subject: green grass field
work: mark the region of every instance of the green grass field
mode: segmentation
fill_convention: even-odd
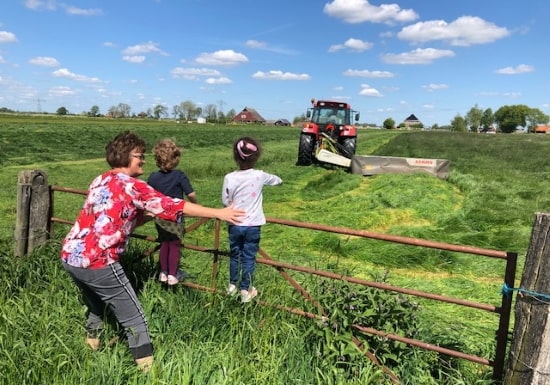
[[[390,174],[362,178],[337,169],[295,166],[300,128],[284,127],[179,125],[171,122],[115,121],[69,118],[32,118],[0,115],[0,162],[2,166],[0,196],[0,241],[2,245],[0,348],[5,358],[0,364],[0,382],[32,384],[48,383],[249,384],[329,384],[384,384],[388,381],[378,368],[367,363],[351,378],[341,376],[343,370],[315,354],[303,338],[312,322],[273,309],[255,305],[244,307],[228,299],[182,288],[173,293],[162,290],[154,279],[155,263],[148,258],[132,268],[142,283],[141,296],[154,338],[157,364],[146,378],[136,372],[124,342],[91,354],[83,344],[84,311],[75,289],[58,264],[59,243],[68,226],[58,225],[51,243],[28,258],[17,259],[12,256],[17,174],[23,170],[40,169],[47,173],[50,184],[81,189],[106,168],[103,146],[119,132],[130,128],[145,138],[150,149],[156,140],[171,136],[185,149],[180,167],[188,173],[202,205],[221,206],[220,191],[223,175],[235,168],[231,156],[231,142],[242,134],[259,138],[265,151],[257,167],[283,177],[284,185],[264,189],[264,209],[267,216],[519,253],[519,279],[535,213],[547,211],[550,202],[549,187],[542,182],[550,169],[545,153],[550,145],[550,135],[487,135],[467,133],[360,130],[356,154],[450,159],[452,172],[446,181],[424,174],[404,175]],[[499,260],[268,224],[263,231],[262,248],[277,260],[373,279],[382,276],[392,285],[499,305],[504,265]],[[423,303],[419,318],[422,337],[434,343],[456,346],[470,354],[492,358],[496,316],[445,305]],[[421,365],[425,357],[394,368],[405,384],[458,384],[489,383],[490,370],[463,362],[458,371],[445,372],[446,383]],[[257,280],[264,301],[298,307],[305,306],[270,267],[259,266]],[[197,283],[209,285],[211,260],[201,253],[185,252],[184,264]],[[84,198],[65,194],[57,199],[55,216],[73,220]],[[188,235],[186,242],[201,244],[211,242],[212,226]],[[217,283],[222,287],[226,284],[227,266],[223,259]],[[146,245],[136,240],[132,255],[139,257]],[[149,224],[137,231],[148,236],[156,234]],[[299,273],[295,277],[306,285],[316,285]],[[156,168],[149,156],[145,177]]]

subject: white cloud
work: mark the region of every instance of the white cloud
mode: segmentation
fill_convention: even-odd
[[[362,52],[372,48],[373,47],[373,43],[360,40],[361,39],[350,38],[342,44],[339,44],[330,46],[328,52],[334,52],[346,49],[356,52]]]
[[[56,4],[55,0],[25,0],[24,4],[26,8],[32,9],[35,10],[40,9],[55,10],[56,8]]]
[[[236,52],[232,50],[221,50],[211,53],[202,53],[196,58],[196,62],[203,65],[220,66],[231,66],[240,64],[248,62],[248,58],[244,54]]]
[[[447,57],[451,57],[456,56],[454,52],[450,50],[442,50],[430,48],[424,49],[415,49],[415,50],[399,54],[386,54],[382,56],[382,60],[387,63],[396,64],[427,64],[431,63],[435,60]]]
[[[200,77],[205,77],[216,78],[220,77],[221,73],[219,71],[207,68],[189,68],[177,67],[170,71],[174,78],[179,78],[189,80],[196,80]]]
[[[359,95],[363,96],[374,97],[382,97],[383,95],[376,89],[372,87],[367,84],[361,84],[361,89],[359,93]]]
[[[84,75],[81,75],[75,74],[71,72],[67,69],[66,68],[62,68],[51,73],[54,77],[67,78],[76,81],[91,83],[96,83],[101,82],[101,80],[97,78],[93,77],[88,77]]]
[[[29,60],[29,63],[35,65],[50,67],[55,67],[59,66],[60,63],[54,58],[50,57],[34,57]]]
[[[259,49],[261,49],[267,47],[267,43],[255,40],[249,40],[245,42],[245,45],[250,48]]]
[[[0,44],[5,43],[10,43],[17,42],[17,38],[16,37],[13,33],[5,31],[0,31]]]
[[[343,72],[344,77],[345,76],[354,77],[377,78],[393,78],[394,74],[390,72],[386,71],[379,71],[359,70],[355,70],[349,69]]]
[[[324,11],[327,15],[343,20],[348,23],[359,23],[366,22],[392,24],[397,23],[410,22],[418,18],[417,13],[411,9],[402,9],[396,4],[383,4],[379,6],[372,5],[366,0],[335,0],[330,3],[325,4]]]
[[[448,23],[443,20],[434,20],[425,22],[421,22],[405,27],[397,34],[398,38],[415,43],[419,43],[431,41],[444,41],[454,46],[466,46],[489,43],[508,36],[511,33],[505,28],[499,27],[478,17],[470,16],[463,16],[450,23]]]
[[[146,59],[146,57],[142,55],[138,55],[132,56],[128,55],[124,55],[122,58],[124,61],[132,63],[143,63]]]
[[[69,87],[61,86],[57,86],[59,87],[53,87],[48,91],[48,95],[51,97],[59,97],[72,96],[78,94],[78,92],[74,90]]]
[[[205,80],[205,83],[210,84],[229,84],[233,82],[228,78],[226,77],[220,77],[218,78],[209,78]]]
[[[128,56],[133,56],[145,54],[150,53],[156,53],[165,56],[169,55],[163,51],[158,47],[158,43],[152,42],[150,41],[148,42],[128,47],[122,51],[122,54]]]
[[[507,67],[494,71],[498,74],[512,75],[524,73],[534,72],[535,68],[533,66],[522,64],[519,65],[515,67]]]
[[[2,64],[6,63],[5,59],[0,55],[0,64]],[[1,81],[1,77],[0,79]]]
[[[64,9],[67,14],[81,16],[94,16],[103,14],[102,10],[97,8],[90,8],[86,9],[73,6],[63,3],[58,2],[55,0],[25,0],[24,4],[26,8],[34,10],[40,10],[42,9],[50,11],[55,11],[58,6]]]
[[[273,70],[266,72],[258,71],[252,75],[253,78],[261,80],[299,80],[297,81],[309,80],[311,79],[310,75],[306,74],[299,74],[284,72],[277,70]]]
[[[93,16],[100,15],[103,13],[101,9],[85,9],[72,6],[65,6],[65,9],[67,13],[72,15],[87,16]]]
[[[422,88],[429,92],[432,92],[438,90],[445,89],[449,88],[447,84],[435,84],[431,83],[433,84],[423,85]]]

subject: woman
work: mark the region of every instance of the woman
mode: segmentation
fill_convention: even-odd
[[[134,133],[127,131],[116,136],[106,147],[106,159],[111,169],[94,179],[89,188],[87,197],[75,223],[63,242],[61,256],[63,266],[80,289],[88,308],[88,314],[86,326],[87,334],[86,342],[96,351],[100,345],[99,337],[103,328],[103,317],[107,308],[112,311],[117,320],[125,329],[129,347],[137,366],[144,371],[148,370],[153,362],[153,348],[147,325],[146,318],[141,305],[120,263],[120,258],[126,248],[131,233],[135,227],[144,223],[151,215],[166,220],[181,222],[184,215],[215,218],[237,224],[245,212],[228,207],[219,209],[206,207],[179,199],[167,197],[136,177],[142,175],[145,161],[145,142]]]

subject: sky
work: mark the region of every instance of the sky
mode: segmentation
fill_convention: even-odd
[[[253,108],[267,120],[284,118],[290,120],[305,113],[312,98],[349,102],[361,115],[360,122],[380,125],[389,117],[398,124],[413,113],[425,126],[448,125],[457,115],[464,116],[473,107],[496,110],[505,105],[524,104],[550,115],[548,36],[550,32],[550,0],[441,0],[437,1],[297,0],[137,0],[94,1],[70,0],[2,0],[0,6],[0,106],[14,110],[55,113],[60,106],[75,114],[89,111],[95,104],[104,115],[113,106],[125,102],[136,115],[163,104],[171,115],[174,105],[189,101],[202,108],[210,104],[224,112]]]

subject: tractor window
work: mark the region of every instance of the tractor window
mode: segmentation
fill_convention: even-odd
[[[313,109],[311,120],[313,122],[321,124],[333,123],[334,124],[346,124],[346,110],[342,109],[327,107],[322,108],[317,108]]]
[[[327,110],[327,122],[335,124],[343,124],[345,120],[344,121],[345,115],[345,110],[335,109],[331,109]]]

